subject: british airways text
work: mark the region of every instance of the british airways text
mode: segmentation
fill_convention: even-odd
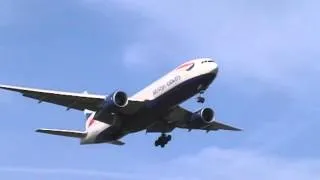
[[[165,91],[172,86],[176,85],[177,84],[181,81],[181,77],[182,76],[178,75],[176,76],[168,81],[166,81],[168,82],[160,86],[153,91],[153,96],[156,96],[163,93]]]

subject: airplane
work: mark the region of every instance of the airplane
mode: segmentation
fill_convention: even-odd
[[[180,65],[162,77],[135,94],[129,97],[126,92],[117,89],[108,95],[91,94],[86,91],[82,93],[67,92],[30,88],[6,85],[0,85],[1,89],[13,91],[20,93],[25,97],[36,99],[39,103],[44,102],[65,106],[68,110],[73,109],[83,111],[85,115],[85,130],[83,131],[52,129],[37,129],[36,132],[75,138],[79,139],[81,145],[88,144],[97,144],[106,143],[116,145],[122,145],[126,144],[120,139],[127,135],[143,131],[147,133],[160,133],[161,135],[155,140],[154,145],[164,148],[172,138],[170,134],[175,128],[185,129],[189,131],[194,130],[202,130],[207,132],[220,130],[241,131],[241,129],[230,126],[217,121],[215,111],[211,108],[206,107],[194,111],[190,111],[180,106],[180,104],[197,95],[197,102],[202,104],[206,101],[203,95],[217,76],[218,72],[218,64],[211,58],[197,58],[186,62]]]

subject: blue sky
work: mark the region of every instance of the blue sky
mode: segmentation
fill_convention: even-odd
[[[176,1],[92,0],[47,1],[37,0],[0,0],[0,83],[60,90],[81,92],[85,90],[94,93],[107,94],[117,89],[133,94],[168,71],[187,60],[198,57],[212,57],[220,64],[220,72],[218,78],[206,93],[207,101],[204,106],[215,108],[219,120],[244,129],[242,133],[220,132],[206,134],[202,132],[177,130],[172,133],[174,138],[165,149],[156,148],[152,145],[158,135],[140,133],[125,137],[126,147],[117,147],[109,145],[81,146],[77,140],[36,134],[33,130],[40,127],[74,129],[84,129],[84,118],[82,112],[72,111],[66,112],[64,108],[47,104],[38,105],[35,101],[24,98],[17,94],[0,91],[0,106],[2,113],[0,132],[0,179],[7,179],[89,179],[163,179],[186,180],[209,179],[289,179],[296,180],[320,178],[320,145],[318,140],[319,132],[319,87],[320,55],[318,50],[320,39],[319,2],[315,1],[209,1]],[[193,99],[182,105],[192,110],[200,107]]]

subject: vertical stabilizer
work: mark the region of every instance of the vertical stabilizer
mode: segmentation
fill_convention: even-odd
[[[95,111],[92,111],[85,109],[84,112],[86,123],[85,122],[85,127],[86,131],[94,122],[94,119],[93,118],[95,113],[93,112]]]

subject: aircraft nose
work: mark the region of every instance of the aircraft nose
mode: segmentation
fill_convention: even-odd
[[[219,70],[218,64],[214,62],[213,64],[212,62],[212,68],[211,73],[215,74],[213,75],[217,75],[217,74]]]

